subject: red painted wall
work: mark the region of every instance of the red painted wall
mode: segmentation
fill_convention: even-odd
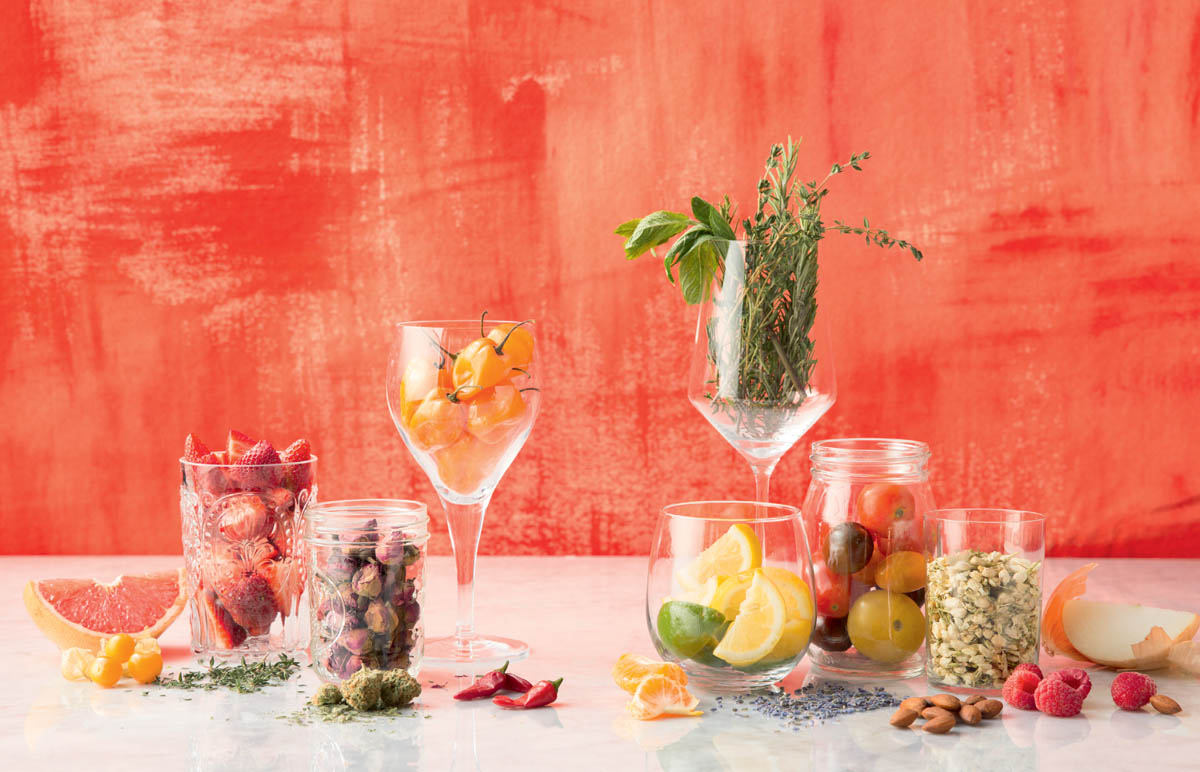
[[[321,456],[321,497],[414,496],[437,502],[395,433],[382,396],[390,320],[492,314],[540,319],[545,406],[529,443],[499,488],[484,531],[485,553],[644,553],[660,505],[680,499],[751,495],[750,472],[684,398],[693,319],[652,259],[626,265],[612,226],[636,214],[728,192],[749,207],[766,148],[790,134],[805,136],[803,163],[813,176],[861,148],[873,152],[866,172],[837,180],[827,216],[870,218],[925,247],[924,264],[833,236],[822,247],[824,311],[834,319],[840,399],[811,436],[912,436],[932,443],[936,499],[943,505],[1006,505],[1046,511],[1055,555],[1200,555],[1200,236],[1200,10],[1191,3],[1018,2],[886,4],[838,1],[764,5],[749,19],[731,15],[728,3],[287,1],[161,3],[6,0],[0,56],[0,551],[162,553],[179,549],[176,460],[189,430],[215,441],[231,426],[283,441],[305,433]],[[807,447],[796,447],[778,469],[773,498],[798,503],[807,484]],[[439,517],[435,548],[448,548]]]

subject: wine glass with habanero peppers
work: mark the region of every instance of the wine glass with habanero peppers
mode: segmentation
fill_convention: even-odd
[[[454,635],[427,639],[423,660],[433,665],[474,665],[518,660],[528,655],[528,645],[518,640],[476,634],[474,627],[474,572],[479,539],[486,508],[499,481],[526,441],[538,412],[541,396],[537,387],[533,321],[485,322],[486,314],[479,320],[402,322],[395,326],[386,385],[389,409],[402,440],[431,481],[443,505],[456,564],[458,589],[457,620]]]

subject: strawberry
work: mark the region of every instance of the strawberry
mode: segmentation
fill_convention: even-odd
[[[205,589],[200,591],[197,596],[198,602],[197,606],[204,627],[212,634],[204,637],[215,640],[222,649],[231,649],[240,645],[247,637],[246,630],[236,623],[230,614],[219,602],[215,594],[210,590]]]
[[[192,434],[188,434],[185,440],[183,459],[185,461],[195,463],[213,463],[204,459],[211,455],[209,448],[199,439]]]
[[[279,471],[272,465],[278,465],[280,461],[279,455],[270,443],[264,440],[259,442],[244,452],[233,466],[231,476],[248,489],[274,488],[278,483]]]
[[[272,520],[262,499],[254,494],[238,494],[227,498],[219,520],[219,531],[230,541],[245,541],[266,538],[271,528]]]
[[[228,437],[226,450],[228,455],[227,463],[235,463],[240,459],[241,455],[251,448],[256,445],[258,441],[246,434],[236,430],[230,430]]]
[[[289,616],[295,609],[297,600],[303,588],[304,579],[299,565],[292,558],[285,558],[264,564],[260,568],[260,573],[271,587],[275,604],[281,614],[285,617]]]
[[[278,612],[275,601],[274,591],[266,580],[257,574],[250,574],[233,583],[222,596],[222,602],[232,616],[234,621],[243,627],[252,635],[261,635],[267,633]]]
[[[312,457],[309,443],[306,439],[302,438],[297,440],[287,447],[280,456],[282,462],[288,464],[309,461]],[[289,469],[289,475],[296,491],[310,487],[312,480],[312,463],[305,463]]]

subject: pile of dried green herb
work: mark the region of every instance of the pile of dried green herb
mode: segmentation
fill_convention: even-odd
[[[224,688],[241,693],[256,693],[265,687],[286,682],[300,670],[300,662],[282,653],[277,661],[247,662],[243,657],[240,664],[222,663],[211,657],[206,670],[183,670],[176,674],[162,674],[157,683],[165,688],[214,690]]]

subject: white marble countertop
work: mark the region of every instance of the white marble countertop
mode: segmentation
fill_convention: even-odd
[[[1162,671],[1153,674],[1161,689],[1185,707],[1176,717],[1116,710],[1109,696],[1110,672],[1092,670],[1094,687],[1079,718],[1058,719],[1006,708],[1000,720],[938,736],[888,727],[889,710],[848,716],[796,732],[760,715],[746,718],[722,711],[696,718],[638,722],[625,717],[626,695],[612,683],[608,671],[620,652],[654,653],[645,627],[643,558],[484,557],[478,571],[478,630],[525,639],[532,647],[532,657],[512,668],[530,679],[565,677],[561,699],[554,707],[527,712],[502,712],[487,701],[456,703],[449,697],[457,684],[448,674],[425,670],[419,718],[380,719],[369,723],[294,725],[277,717],[297,710],[318,680],[307,668],[289,684],[249,696],[223,692],[178,692],[130,685],[105,691],[89,683],[66,683],[58,673],[58,650],[34,628],[19,597],[28,578],[69,575],[102,577],[179,565],[179,557],[0,557],[0,669],[7,689],[0,707],[0,769],[232,770],[270,769],[593,770],[953,770],[1200,769],[1200,678]],[[1173,608],[1200,609],[1200,560],[1103,560],[1092,576],[1088,597],[1137,600]],[[449,558],[430,559],[426,617],[434,634],[449,630],[453,617],[453,569]],[[170,671],[191,664],[186,613],[161,638]],[[1047,590],[1084,560],[1048,560]],[[902,697],[926,692],[923,679],[880,683]],[[806,660],[782,685],[794,690],[811,678]],[[1043,658],[1043,669],[1068,664]],[[702,694],[701,709],[713,707],[712,698]]]

